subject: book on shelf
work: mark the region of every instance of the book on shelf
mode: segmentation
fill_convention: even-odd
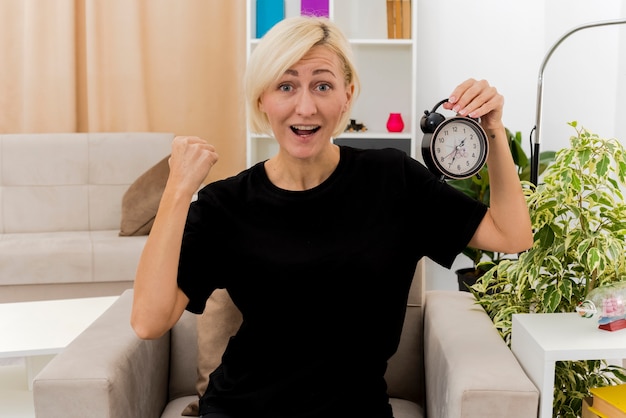
[[[278,22],[284,19],[285,15],[285,11],[284,0],[256,0],[256,38],[260,38]]]
[[[626,418],[626,384],[622,384],[589,389],[592,395],[592,404],[589,408],[590,411],[603,418]]]
[[[329,17],[329,0],[301,0],[301,15],[310,15],[324,17]]]
[[[582,405],[581,418],[599,418],[599,416],[594,413],[590,410],[590,407],[592,403],[592,397],[588,396],[590,397],[585,397],[582,402]]]
[[[387,31],[389,39],[411,39],[411,0],[387,0]]]

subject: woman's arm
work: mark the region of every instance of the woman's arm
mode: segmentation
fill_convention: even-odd
[[[509,147],[505,128],[502,122],[503,97],[484,80],[480,81],[469,79],[457,87],[450,97],[449,102],[444,104],[444,108],[455,111],[460,115],[481,118],[481,124],[488,136],[490,148],[487,161],[490,183],[490,207],[471,240],[469,245],[475,248],[512,254],[523,251],[531,247],[533,243],[532,228],[527,206]]]
[[[176,323],[182,314],[188,302],[188,298],[179,288],[177,284],[178,266],[183,234],[189,208],[193,195],[198,189],[219,157],[213,147],[198,137],[175,137],[172,146],[172,154],[169,161],[170,172],[154,223],[142,253],[137,270],[134,285],[134,297],[131,315],[131,325],[140,338],[148,339],[160,337]]]

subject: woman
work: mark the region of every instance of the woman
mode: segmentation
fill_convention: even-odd
[[[231,178],[210,184],[200,191],[196,203],[188,203],[219,157],[213,147],[198,137],[176,137],[173,143],[169,177],[153,227],[138,267],[131,323],[140,338],[157,338],[173,326],[185,309],[200,313],[213,289],[226,288],[245,319],[229,345],[200,402],[201,416],[238,418],[259,417],[392,417],[384,377],[387,360],[397,349],[408,291],[417,261],[425,255],[448,268],[465,246],[516,254],[532,246],[530,219],[508,146],[502,119],[503,97],[485,81],[467,80],[455,88],[444,107],[459,114],[479,118],[490,139],[491,205],[490,209],[439,181],[419,163],[397,150],[359,150],[334,145],[330,140],[344,130],[360,86],[346,39],[332,22],[321,18],[300,17],[283,20],[264,36],[252,55],[245,78],[251,130],[273,134],[280,146],[277,155]]]

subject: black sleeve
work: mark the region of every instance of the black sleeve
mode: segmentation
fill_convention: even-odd
[[[219,271],[219,257],[215,254],[219,247],[219,234],[215,226],[220,224],[215,217],[209,200],[206,196],[202,197],[202,191],[199,199],[191,204],[188,215],[183,237],[179,261],[177,282],[179,287],[189,299],[189,303],[186,309],[194,313],[202,313],[207,300],[215,288],[222,286],[217,279],[223,275]]]
[[[430,173],[424,165],[406,155],[404,162],[404,167],[410,204],[414,211],[416,218],[416,227],[417,239],[421,240],[423,253],[437,263],[447,268],[451,267],[456,257],[468,244],[487,211],[487,206],[477,201],[454,188]]]

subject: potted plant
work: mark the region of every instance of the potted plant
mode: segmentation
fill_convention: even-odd
[[[507,256],[501,253],[485,251],[470,247],[466,247],[462,253],[472,261],[472,266],[467,268],[463,268],[456,271],[459,286],[459,290],[468,290],[469,286],[473,285],[479,277],[496,264]],[[467,195],[488,205],[490,198],[489,176],[487,166],[483,167],[478,176],[460,180],[450,180],[449,184]],[[530,164],[530,160],[524,151],[522,145],[522,135],[519,131],[514,134],[507,128],[506,131],[509,145],[514,162],[517,168],[518,174],[520,181],[529,181],[531,168]],[[554,160],[555,151],[545,151],[540,153],[538,174],[541,174],[549,164]]]
[[[570,139],[570,147],[557,151],[555,161],[546,169],[541,184],[537,186],[524,182],[524,189],[529,207],[534,233],[534,246],[516,258],[503,260],[484,274],[471,289],[479,304],[486,310],[505,341],[510,344],[512,315],[517,313],[556,312],[574,312],[578,304],[584,300],[593,288],[626,280],[626,202],[620,186],[626,185],[626,150],[616,139],[602,139],[584,129],[577,129],[577,122],[571,122],[577,134]],[[555,417],[569,418],[580,416],[583,398],[589,395],[589,387],[626,382],[626,371],[620,367],[608,365],[604,360],[558,362],[556,366],[554,404]]]

